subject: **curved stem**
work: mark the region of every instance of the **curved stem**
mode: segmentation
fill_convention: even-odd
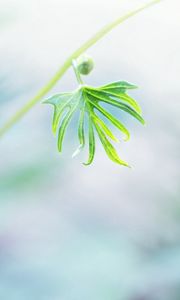
[[[31,99],[18,111],[8,120],[0,130],[0,137],[4,135],[10,128],[26,114],[29,110],[47,94],[55,85],[64,74],[69,68],[71,66],[72,60],[77,58],[89,48],[102,38],[113,29],[120,24],[135,15],[147,8],[153,5],[162,1],[163,0],[154,0],[136,9],[117,19],[103,28],[73,53],[71,54],[57,72],[47,84],[40,90],[36,96]]]
[[[77,62],[74,58],[72,61],[72,64],[76,77],[79,84],[82,85],[84,84],[80,74],[78,70]]]

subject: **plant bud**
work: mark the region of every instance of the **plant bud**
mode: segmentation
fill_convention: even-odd
[[[77,60],[78,69],[79,73],[83,75],[87,75],[93,70],[94,66],[94,62],[92,58],[88,55],[83,54],[85,55],[80,56]]]

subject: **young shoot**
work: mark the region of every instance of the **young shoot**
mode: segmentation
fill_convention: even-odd
[[[56,84],[68,70],[72,65],[78,82],[78,86],[76,90],[72,92],[61,93],[54,95],[44,102],[54,105],[53,132],[58,132],[58,151],[62,152],[62,144],[66,130],[75,112],[79,110],[79,121],[78,128],[79,146],[74,155],[76,155],[85,146],[86,136],[84,128],[85,116],[88,120],[88,131],[89,157],[85,165],[91,164],[94,158],[95,150],[95,131],[104,148],[106,153],[111,160],[121,165],[130,166],[126,162],[119,157],[114,147],[110,141],[118,141],[102,117],[106,119],[121,131],[126,141],[130,138],[130,134],[128,130],[122,123],[122,122],[101,105],[103,102],[118,109],[130,115],[144,125],[141,109],[137,102],[127,94],[129,90],[136,88],[136,86],[124,81],[113,82],[99,87],[93,87],[85,85],[82,79],[81,75],[87,75],[94,69],[94,63],[91,57],[84,54],[88,49],[94,45],[107,34],[120,24],[148,8],[162,1],[163,0],[153,0],[115,20],[103,28],[68,57],[56,73],[44,87],[6,122],[0,129],[0,138],[11,128],[43,98]]]
[[[80,74],[88,74],[94,65],[92,58],[84,55],[77,60],[79,61],[73,60],[72,64],[79,86],[75,91],[66,93],[60,93],[53,96],[46,100],[45,102],[54,106],[54,114],[52,128],[54,133],[58,132],[58,149],[60,153],[62,150],[62,144],[66,130],[74,114],[78,109],[79,113],[79,121],[78,128],[79,146],[73,155],[73,157],[83,149],[85,145],[85,137],[84,126],[86,116],[88,121],[88,128],[89,158],[85,165],[90,165],[94,159],[95,149],[95,130],[101,142],[107,155],[112,161],[121,165],[128,166],[128,163],[121,159],[118,155],[110,140],[118,142],[118,140],[100,116],[103,116],[111,123],[120,130],[126,141],[130,139],[130,134],[128,130],[119,119],[114,116],[107,110],[102,107],[101,103],[105,103],[111,106],[117,107],[120,111],[125,112],[135,118],[143,124],[145,124],[139,104],[127,94],[127,91],[137,88],[136,86],[124,81],[113,82],[99,87],[93,87],[84,84]]]

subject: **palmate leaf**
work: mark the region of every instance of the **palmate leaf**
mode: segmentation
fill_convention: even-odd
[[[127,90],[131,90],[137,88],[136,86],[124,81],[119,81],[99,87],[93,87],[82,85],[75,91],[71,93],[62,93],[54,95],[44,102],[54,106],[53,126],[53,132],[56,133],[59,126],[58,135],[58,149],[60,153],[62,150],[62,146],[66,130],[70,121],[77,110],[79,111],[78,134],[79,146],[72,156],[74,157],[85,147],[85,118],[88,117],[88,130],[89,152],[89,156],[87,162],[83,165],[90,165],[94,159],[95,151],[95,135],[94,130],[96,131],[99,138],[106,153],[111,160],[116,163],[125,166],[130,166],[126,162],[119,157],[114,147],[110,142],[109,139],[115,142],[119,142],[105,122],[101,117],[102,116],[121,131],[124,135],[126,140],[130,139],[130,134],[127,128],[123,125],[119,119],[114,116],[99,104],[103,102],[105,103],[118,108],[121,113],[125,112],[133,117],[143,124],[145,123],[142,117],[141,108],[137,102],[127,94]],[[96,111],[100,113],[97,116]]]

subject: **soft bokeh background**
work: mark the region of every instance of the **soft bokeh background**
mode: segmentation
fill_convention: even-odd
[[[5,300],[110,300],[180,300],[180,150],[180,21],[179,17],[180,5],[179,0],[166,0],[161,3],[127,21],[89,50],[96,63],[96,68],[86,80],[88,84],[99,85],[110,81],[122,79],[137,84],[140,88],[131,93],[142,105],[147,125],[145,129],[130,118],[124,119],[132,134],[131,142],[119,144],[120,155],[134,166],[132,170],[114,164],[108,160],[100,144],[98,144],[94,164],[85,168],[80,162],[86,159],[87,153],[82,153],[77,159],[71,159],[71,154],[78,145],[75,126],[70,126],[65,141],[63,154],[59,155],[56,148],[56,142],[51,132],[52,107],[39,104],[0,140],[0,299]],[[69,54],[104,25],[128,10],[145,2],[139,0],[0,0],[0,125],[30,98],[47,82]],[[72,90],[77,86],[73,71],[69,71],[49,95],[55,92]]]

